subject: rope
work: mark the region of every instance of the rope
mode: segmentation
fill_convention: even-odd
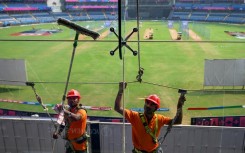
[[[69,84],[118,84],[118,82],[69,82]],[[44,83],[45,84],[64,84],[67,82],[63,82],[49,81],[50,82],[44,81],[30,81],[33,83],[40,84]],[[25,84],[26,83],[25,81],[21,81],[7,80],[0,80],[1,83],[1,81],[4,82],[10,82],[21,83]]]
[[[141,67],[140,52],[140,35],[139,30],[140,32],[139,19],[139,0],[135,1],[137,2],[136,6],[137,6],[136,10],[137,14],[137,30],[138,28],[137,38],[138,42],[137,40],[138,48],[138,70],[139,68],[138,72],[138,76],[137,74],[136,79],[139,80],[137,81],[141,83],[142,82],[142,78],[144,69]]]
[[[167,88],[176,89],[181,89],[179,88],[173,87],[159,84],[155,83],[147,82],[143,81],[142,83],[149,84],[157,86],[159,86]]]
[[[244,91],[244,89],[205,89],[201,88],[203,89],[187,89],[185,90],[192,91],[197,91],[201,92],[206,91],[227,91],[225,92],[233,91],[231,92],[240,91]],[[118,84],[118,82],[69,82],[69,84],[85,84],[100,85],[102,84],[107,85]],[[166,88],[177,90],[182,88],[179,87],[174,87],[160,84],[152,82],[143,81],[140,83],[148,84],[161,87]],[[37,81],[32,81],[32,83],[39,84],[63,84],[66,82],[55,82],[39,81],[35,82]],[[28,82],[20,81],[4,80],[0,80],[1,83],[1,81],[6,82],[11,82],[22,83],[24,84]],[[134,83],[138,83],[139,81],[137,80],[135,81],[127,81],[127,84]]]
[[[49,112],[48,113],[48,109],[43,103],[40,96],[38,95],[34,86],[36,84],[29,82],[25,84],[28,86],[31,86],[33,91],[34,91],[35,96],[37,100],[41,105],[46,112],[49,117],[50,118],[52,123],[54,126],[55,128],[56,125]]]
[[[152,41],[144,40],[130,40],[126,42],[136,42],[153,43],[157,43],[161,42],[166,43],[187,43],[185,42],[192,43],[244,43],[244,41],[228,41],[230,40],[225,41],[219,40],[221,41],[207,41],[203,40],[201,41],[185,40],[180,41],[166,40],[150,40]],[[40,40],[36,39],[37,40],[29,40],[13,39],[0,39],[0,42],[12,41],[15,42],[17,41],[22,42],[73,42],[73,40],[64,40],[66,39],[52,40],[44,39]],[[116,40],[96,40],[97,43],[112,42],[119,42]],[[77,42],[96,42],[93,40],[77,40]]]
[[[167,130],[163,137],[162,136],[159,140],[159,145],[163,144],[163,143],[166,138],[168,134],[169,132],[170,134],[173,125],[179,115],[182,108],[182,107],[178,109],[177,110],[176,115],[175,116],[171,123],[168,125]],[[161,140],[162,139],[164,140]]]
[[[56,152],[55,151],[55,148],[57,140],[58,139],[54,139],[54,141],[52,145],[52,153]]]
[[[123,153],[125,153],[126,142],[124,141],[126,140],[125,135],[125,113],[123,110],[123,150],[122,148]],[[125,56],[124,58],[125,53],[123,56],[123,82],[125,82]],[[125,108],[125,97],[124,94],[125,94],[123,91],[123,108]]]

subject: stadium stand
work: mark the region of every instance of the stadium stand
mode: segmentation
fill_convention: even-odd
[[[2,0],[0,4],[0,26],[9,26],[27,24],[45,23],[54,22],[60,17],[70,20],[75,21],[98,20],[117,20],[117,4],[118,0],[66,0],[62,1],[58,0],[62,5],[60,11],[54,10],[56,3],[48,4],[51,2],[47,0]],[[180,0],[176,0],[175,4],[169,0],[141,0],[139,3],[139,16],[142,20],[147,19],[169,19],[173,20],[196,21],[218,22],[222,22],[240,24],[245,24],[245,5],[244,0]],[[127,7],[122,4],[123,11],[127,11],[126,16],[126,20],[135,19],[137,16],[136,1],[128,1],[128,5]]]
[[[213,21],[216,22],[223,22],[226,17],[228,16],[228,13],[213,13],[213,12],[209,14],[206,20],[206,21],[213,22]]]
[[[244,24],[245,22],[245,14],[243,13],[244,14],[238,13],[231,13],[230,15],[226,17],[224,21],[228,23],[233,23]]]
[[[64,11],[71,14],[73,20],[77,21],[82,20],[112,20],[116,19],[117,5],[117,0],[99,0],[95,1],[91,0],[66,0],[65,3],[65,9]]]
[[[0,6],[0,11],[1,9],[0,16],[0,22],[4,23],[1,25],[4,26],[20,25],[25,24],[31,24],[40,23],[39,20],[31,13],[38,12],[50,12],[51,10],[51,8],[47,6],[46,1],[44,0],[13,0],[9,1],[7,0],[3,0]]]
[[[173,12],[172,16],[174,16],[171,18],[176,18],[182,20],[189,20],[190,14],[192,12]]]
[[[181,20],[198,21],[219,22],[233,23],[240,24],[244,24],[245,22],[245,4],[243,0],[211,0],[207,1],[201,0],[179,0],[178,2],[177,0],[175,5],[173,5],[173,9],[168,18],[168,19],[175,20]]]
[[[208,13],[206,12],[192,12],[190,18],[190,20],[195,21],[205,21],[208,15]]]
[[[139,15],[140,19],[147,19],[145,20],[154,19],[164,19],[168,17],[172,8],[172,1],[170,0],[154,0],[148,1],[150,0],[142,0],[140,1],[139,2]],[[128,1],[127,14],[128,15],[127,18],[130,19],[136,19],[137,15],[137,11],[136,6],[137,5],[136,1]]]
[[[52,12],[49,14],[55,18],[55,20],[56,20],[61,17],[62,18],[64,18],[70,20],[72,19],[70,15],[68,13],[64,12]]]
[[[68,13],[72,16],[72,20],[75,21],[84,21],[89,20],[89,19],[86,12],[82,11],[84,12],[79,11],[81,12],[77,11],[73,11],[75,12],[70,12]]]
[[[51,15],[47,12],[34,12],[32,13],[31,13],[36,20],[40,23],[44,23],[55,22],[56,21],[53,16],[49,16]]]

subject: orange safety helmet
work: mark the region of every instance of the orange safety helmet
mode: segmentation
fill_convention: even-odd
[[[67,98],[72,97],[78,97],[79,100],[81,97],[80,93],[76,90],[75,89],[71,89],[67,94]]]
[[[161,108],[160,107],[160,98],[155,94],[151,94],[153,95],[149,95],[145,100],[145,102],[148,101],[150,101],[156,104],[157,105],[157,109]]]

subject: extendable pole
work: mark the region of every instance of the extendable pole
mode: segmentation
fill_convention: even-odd
[[[73,50],[70,62],[70,64],[68,72],[67,79],[65,87],[64,92],[62,99],[62,103],[60,104],[62,104],[62,108],[64,109],[64,105],[66,98],[66,94],[69,82],[71,71],[72,67],[75,54],[75,49],[76,51],[77,43],[79,34],[77,31],[76,33],[73,45]],[[64,117],[56,130],[56,132],[60,130],[63,120],[64,122]],[[64,114],[64,113],[63,109],[60,113],[60,114]]]
[[[66,98],[66,94],[69,82],[71,71],[72,67],[75,54],[75,49],[76,51],[77,43],[79,34],[77,31],[76,33],[73,45],[73,50],[70,62],[70,66],[69,67],[67,79],[65,87],[64,92],[62,99],[62,107],[64,107],[64,103]]]

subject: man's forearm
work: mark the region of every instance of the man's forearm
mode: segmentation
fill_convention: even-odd
[[[176,119],[174,123],[175,124],[181,124],[182,122],[183,115],[182,108],[183,107],[177,109],[177,111],[176,116],[177,114]]]
[[[121,114],[123,113],[122,104],[121,106],[121,101],[123,93],[123,92],[118,91],[117,96],[115,100],[115,103],[114,110]]]
[[[175,124],[181,124],[182,122],[183,115],[183,111],[182,108],[185,100],[186,100],[184,96],[180,96],[178,102],[177,106],[176,119],[174,123]]]
[[[115,101],[114,110],[121,114],[122,116],[123,114],[124,108],[122,108],[121,100],[123,95],[124,89],[126,88],[127,84],[128,83],[122,82],[119,83],[119,88]]]
[[[72,118],[76,120],[79,120],[83,117],[79,114],[76,114],[71,112],[67,110],[64,110],[64,112],[67,116]]]

